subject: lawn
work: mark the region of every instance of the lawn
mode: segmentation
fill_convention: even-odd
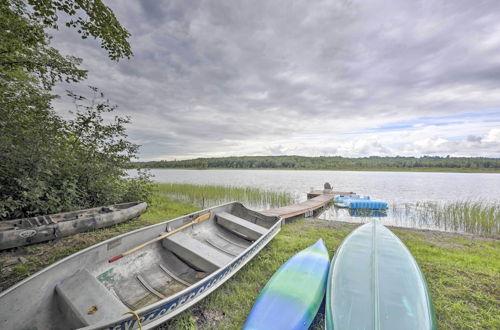
[[[422,231],[407,229],[393,229],[399,238],[408,246],[422,269],[428,282],[436,311],[439,329],[500,329],[500,248],[500,241],[475,236],[429,231]],[[267,281],[282,263],[299,251],[311,245],[319,238],[325,239],[331,258],[341,242],[357,225],[319,220],[301,219],[285,226],[270,244],[255,258],[230,280],[206,299],[162,326],[160,329],[239,329],[243,324],[258,294]],[[323,310],[321,310],[311,329],[323,329]]]
[[[409,229],[392,229],[408,247],[418,262],[427,279],[435,306],[439,329],[500,329],[500,240],[478,236]],[[320,238],[324,239],[332,257],[341,242],[357,225],[337,222],[307,219],[299,219],[285,226],[269,245],[237,274],[207,298],[163,325],[158,329],[237,329],[241,327],[259,292],[279,266],[294,254],[312,244]],[[156,223],[198,210],[199,207],[173,200],[169,196],[171,191],[165,192],[160,185],[148,210],[140,219],[105,229],[79,234],[49,242],[0,252],[0,290],[4,290],[24,278],[60,259],[95,243],[144,226]],[[323,329],[323,311],[321,310],[312,328]]]

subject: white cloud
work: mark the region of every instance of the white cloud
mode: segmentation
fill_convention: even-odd
[[[497,151],[500,151],[500,128],[494,128],[496,129],[491,129],[486,136],[482,141],[485,143],[491,143],[497,146]]]

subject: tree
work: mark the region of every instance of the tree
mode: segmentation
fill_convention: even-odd
[[[54,112],[50,103],[55,96],[50,94],[52,88],[58,81],[77,82],[86,78],[86,72],[78,67],[82,60],[75,57],[62,55],[50,45],[50,38],[45,30],[50,27],[57,28],[58,12],[66,12],[71,19],[67,24],[78,29],[83,38],[93,36],[101,40],[111,59],[131,56],[130,46],[126,40],[129,35],[119,24],[111,10],[99,1],[56,1],[46,0],[28,1],[32,7],[28,8],[24,2],[19,0],[0,0],[0,219],[4,219],[60,212],[85,207],[147,198],[151,189],[147,174],[141,173],[137,179],[126,179],[124,169],[137,152],[138,146],[126,141],[125,125],[130,122],[128,118],[116,117],[108,124],[102,115],[115,109],[96,88],[91,89],[93,96],[90,101],[84,97],[70,93],[77,107],[72,120],[64,120]]]
[[[129,118],[116,116],[112,122],[105,122],[103,114],[114,111],[116,107],[111,105],[96,88],[91,88],[93,95],[91,100],[69,92],[75,103],[76,111],[72,120],[64,120],[55,114],[45,101],[35,105],[36,111],[21,107],[2,112],[7,115],[6,120],[0,119],[0,219],[55,213],[68,210],[122,202],[147,199],[151,191],[151,186],[146,173],[141,173],[137,179],[126,179],[125,169],[132,158],[136,156],[138,146],[127,141],[125,125],[129,123]]]
[[[58,12],[65,12],[71,19],[65,25],[76,28],[78,33],[85,39],[92,36],[101,40],[101,46],[108,51],[109,57],[114,60],[132,55],[131,47],[127,40],[131,33],[122,27],[109,7],[105,6],[100,0],[28,0],[32,8],[31,12],[22,0],[0,0],[0,73],[2,96],[7,92],[9,97],[16,94],[16,90],[27,90],[31,92],[42,89],[48,91],[59,81],[74,82],[80,81],[86,77],[86,72],[78,68],[81,59],[71,56],[63,56],[55,49],[49,45],[51,39],[44,30],[48,28],[58,28]]]
[[[50,102],[51,97],[47,94],[57,81],[77,82],[85,78],[86,72],[76,67],[81,63],[80,59],[69,56],[63,56],[55,49],[49,46],[50,38],[44,31],[42,26],[27,12],[23,2],[16,0],[11,2],[0,0],[0,109],[4,110],[7,107],[29,106],[31,102],[38,105],[41,101]]]
[[[33,9],[33,17],[36,17],[44,26],[58,29],[59,12],[63,12],[68,15],[71,19],[65,23],[66,27],[74,27],[84,40],[90,36],[101,40],[101,47],[108,51],[109,57],[113,60],[118,60],[125,57],[128,58],[132,55],[131,47],[127,40],[131,34],[124,28],[121,25],[110,8],[103,4],[102,0],[28,0]]]

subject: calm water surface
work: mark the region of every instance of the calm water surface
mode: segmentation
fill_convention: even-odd
[[[431,202],[448,203],[469,200],[481,200],[500,204],[500,174],[480,173],[439,173],[417,172],[371,172],[349,171],[296,171],[274,170],[196,170],[156,169],[151,171],[155,181],[165,183],[183,183],[203,185],[222,185],[255,187],[275,191],[287,191],[293,194],[298,202],[306,199],[306,194],[312,188],[319,189],[323,187],[324,182],[330,182],[335,191],[352,191],[362,195],[370,195],[373,200],[380,200],[388,202],[390,206],[386,217],[380,218],[385,224],[403,226],[435,228],[431,225],[417,224],[413,221],[409,221],[403,214],[408,205],[414,205],[418,202]],[[346,210],[332,207],[321,215],[320,219],[328,219],[355,222],[366,222],[368,217],[351,217]]]

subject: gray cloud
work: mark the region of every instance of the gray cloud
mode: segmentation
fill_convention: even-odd
[[[141,157],[146,159],[209,156],[213,155],[297,153],[306,154],[339,153],[350,155],[421,153],[426,148],[407,147],[419,143],[419,136],[403,145],[379,136],[358,134],[346,139],[344,133],[383,126],[388,123],[428,116],[450,115],[495,108],[500,104],[500,2],[495,0],[470,2],[466,1],[338,1],[150,1],[127,2],[121,6],[109,3],[122,23],[132,34],[131,41],[135,55],[131,60],[111,63],[95,41],[81,41],[73,31],[63,30],[55,33],[54,44],[65,52],[82,57],[90,75],[86,83],[99,87],[119,106],[122,113],[132,116],[131,138],[142,146]],[[492,128],[490,124],[476,124],[467,126],[467,136],[486,136]],[[458,134],[450,132],[445,135],[437,129],[426,132],[428,138],[446,140]],[[453,154],[456,143],[442,143],[429,149]],[[482,152],[492,156],[500,156],[498,144],[490,142]],[[66,105],[64,100],[55,105],[62,112]],[[75,90],[82,90],[83,86],[70,86]],[[468,149],[471,156],[478,153]],[[310,141],[311,133],[317,141]]]
[[[477,143],[481,142],[482,138],[483,137],[478,136],[470,135],[468,136],[467,137],[467,142],[479,142]]]

